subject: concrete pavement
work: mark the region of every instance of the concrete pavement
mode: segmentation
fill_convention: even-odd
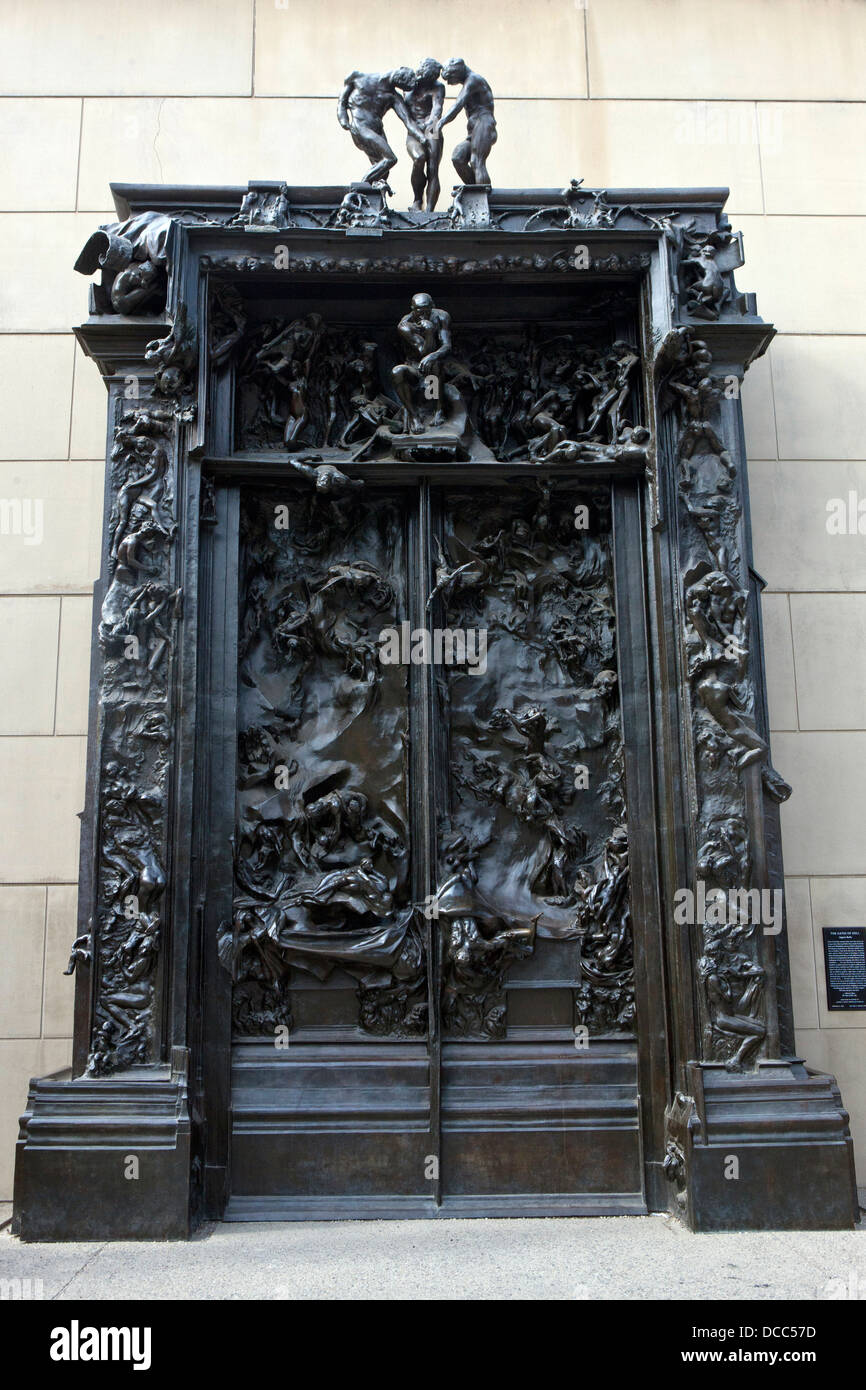
[[[564,1300],[629,1299],[866,1299],[866,1231],[692,1235],[666,1216],[525,1220],[515,1219],[372,1222],[210,1224],[184,1243],[24,1244],[4,1230],[0,1235],[0,1281],[17,1281],[46,1300],[101,1299],[557,1299]]]

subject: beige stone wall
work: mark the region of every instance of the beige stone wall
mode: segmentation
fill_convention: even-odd
[[[58,1068],[69,1056],[71,986],[61,973],[74,932],[78,827],[83,791],[91,588],[97,564],[106,399],[96,368],[76,350],[69,326],[86,315],[86,285],[71,266],[89,230],[111,215],[108,180],[213,183],[277,176],[295,183],[336,183],[361,176],[366,163],[337,125],[333,107],[344,73],[460,54],[479,67],[495,88],[500,139],[490,161],[495,184],[560,186],[575,174],[592,186],[730,185],[730,218],[745,233],[747,261],[739,286],[758,291],[760,311],[780,329],[769,355],[752,369],[745,390],[757,566],[769,583],[764,602],[775,762],[796,788],[782,814],[799,1043],[808,1058],[839,1076],[866,1173],[866,1013],[826,1013],[820,927],[866,923],[866,537],[827,535],[826,502],[854,490],[866,499],[866,283],[862,272],[866,207],[865,0],[443,0],[367,0],[112,0],[0,0],[0,250],[5,270],[0,285],[0,500],[9,503],[0,516],[0,960],[0,1199],[10,1192],[13,1147],[29,1076]],[[394,180],[400,206],[409,200],[405,157]]]

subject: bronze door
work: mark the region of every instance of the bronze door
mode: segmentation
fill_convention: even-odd
[[[616,492],[607,484],[542,483],[526,477],[492,488],[417,480],[403,487],[366,485],[336,499],[269,485],[240,488],[238,501],[237,750],[232,916],[221,928],[220,957],[232,975],[231,1217],[643,1210],[633,935],[620,685],[614,518]]]

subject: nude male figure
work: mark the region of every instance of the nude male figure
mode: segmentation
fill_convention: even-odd
[[[419,66],[416,72],[410,73],[408,81],[403,80],[405,70],[401,70],[397,85],[404,89],[407,107],[413,120],[424,134],[424,139],[419,142],[411,131],[407,135],[407,149],[413,161],[411,180],[414,197],[414,207],[420,211],[424,206],[425,189],[427,211],[434,210],[440,194],[439,168],[444,141],[438,127],[444,106],[445,88],[440,79],[442,65],[436,60],[427,57]]]
[[[402,73],[398,70],[384,74],[365,74],[353,71],[346,79],[338,106],[338,119],[341,126],[349,131],[356,146],[366,154],[372,164],[367,181],[372,184],[385,180],[389,171],[397,162],[397,158],[389,144],[384,131],[383,119],[388,110],[394,110],[411,135],[423,144],[425,137],[423,131],[416,125],[397,87],[396,80]]]
[[[467,139],[457,145],[452,154],[454,167],[465,184],[490,185],[490,179],[485,162],[498,136],[494,114],[494,101],[491,88],[484,78],[471,71],[462,59],[452,59],[443,70],[442,76],[449,85],[462,84],[461,90],[452,108],[439,122],[439,130],[465,109],[467,117]]]
[[[397,394],[404,408],[408,425],[412,433],[422,433],[425,426],[418,413],[415,402],[415,392],[425,376],[435,377],[437,383],[432,397],[437,402],[433,425],[438,426],[444,422],[442,373],[445,361],[451,351],[451,319],[447,312],[435,307],[431,296],[425,292],[413,295],[411,311],[399,322],[398,333],[409,350],[410,361],[393,367],[392,377]]]

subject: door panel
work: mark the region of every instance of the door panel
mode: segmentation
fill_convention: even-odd
[[[510,1023],[506,997],[512,988],[545,996],[518,1006],[514,1027],[531,1027],[573,1040],[575,1025],[585,1025],[591,1034],[634,1033],[633,975],[616,649],[609,489],[544,488],[526,483],[492,499],[487,490],[463,491],[443,499],[444,538],[436,587],[443,627],[465,637],[467,652],[483,638],[484,662],[443,665],[437,682],[443,722],[449,733],[447,802],[440,817],[439,871],[441,912],[448,940],[443,959],[443,1017],[446,1036],[507,1037]],[[461,903],[476,902],[478,931],[462,926]],[[572,1013],[566,1007],[568,990],[574,993]]]
[[[557,1210],[642,1212],[643,1205],[635,1045],[620,1041],[595,1041],[583,1052],[566,1043],[516,1043],[510,1040],[495,1044],[451,1044],[444,1047],[442,1143],[443,1204],[500,1201],[499,1211],[531,1209],[532,1199],[558,1198]]]
[[[378,633],[407,617],[408,532],[406,500],[399,495],[366,493],[335,501],[289,490],[242,491],[238,690],[238,778],[234,918],[222,946],[234,970],[232,1094],[233,1098],[232,1189],[236,1195],[426,1194],[423,1162],[430,1146],[426,942],[411,900],[410,736],[408,668],[378,662]]]
[[[315,496],[265,492],[245,495],[241,511],[242,607],[239,628],[239,781],[237,803],[234,1026],[236,1034],[254,1036],[281,1026],[293,1030],[291,993],[312,993],[313,999],[298,999],[300,1032],[358,1026],[370,1034],[423,1034],[426,1028],[426,992],[423,951],[411,911],[407,749],[409,732],[406,668],[378,662],[378,632],[403,620],[406,610],[406,531],[404,507],[390,497],[321,504]]]
[[[501,1201],[503,1210],[538,1199],[582,1201],[589,1210],[605,1195],[612,1210],[640,1210],[642,1188],[634,1031],[634,982],[616,651],[610,491],[525,483],[497,493],[468,490],[444,495],[437,599],[443,625],[456,632],[486,632],[486,661],[443,668],[438,683],[442,721],[448,732],[448,786],[439,849],[444,1044],[442,1086],[442,1182],[444,1202]]]

